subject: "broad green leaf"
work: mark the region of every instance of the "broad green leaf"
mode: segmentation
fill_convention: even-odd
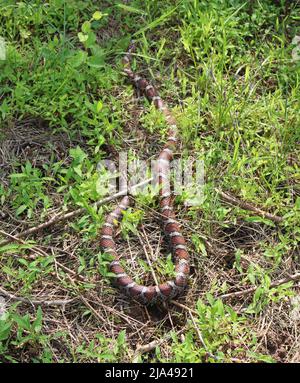
[[[89,36],[86,34],[81,33],[83,32],[79,32],[78,35],[79,41],[82,42],[82,43],[87,41]]]
[[[100,112],[103,107],[103,105],[102,101],[98,101],[96,107],[97,112]]]
[[[97,11],[93,13],[92,18],[95,20],[100,20],[103,16],[103,14],[99,11]]]
[[[2,341],[6,340],[9,336],[11,328],[11,324],[6,321],[2,320],[0,320],[0,341]]]
[[[82,25],[81,29],[84,34],[88,34],[89,33],[91,29],[91,25],[89,21],[85,21]]]

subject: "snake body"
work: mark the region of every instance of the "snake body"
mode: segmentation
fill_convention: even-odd
[[[176,261],[175,270],[175,276],[174,280],[153,286],[145,286],[137,284],[133,280],[125,271],[120,263],[120,259],[116,251],[116,245],[113,237],[118,223],[122,218],[122,213],[129,207],[130,201],[128,196],[123,197],[118,205],[106,218],[101,231],[100,243],[102,251],[112,256],[113,260],[110,264],[110,271],[115,275],[114,280],[115,284],[130,297],[139,302],[146,305],[169,300],[181,294],[184,290],[187,284],[190,270],[189,259],[189,255],[187,251],[185,239],[181,233],[179,225],[176,220],[175,214],[173,208],[173,200],[170,190],[168,178],[167,176],[170,168],[170,162],[173,158],[173,152],[176,147],[177,137],[177,127],[175,119],[155,89],[146,79],[142,78],[134,73],[131,68],[131,54],[134,49],[132,44],[123,59],[124,72],[139,91],[146,96],[148,100],[154,103],[155,107],[163,113],[169,127],[167,140],[163,148],[159,154],[157,164],[160,204],[160,211],[165,235],[169,240],[171,251]]]

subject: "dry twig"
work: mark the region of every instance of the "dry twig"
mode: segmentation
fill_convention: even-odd
[[[256,291],[257,287],[257,286],[246,289],[230,293],[224,294],[219,296],[219,298],[224,298],[222,299],[228,298],[237,297],[254,293]],[[295,281],[300,280],[300,273],[296,273],[296,274],[290,276],[273,282],[270,284],[270,288],[278,287],[279,286],[283,284],[287,283],[291,281]]]
[[[259,216],[272,220],[273,222],[280,223],[283,221],[283,218],[279,216],[266,212],[263,210],[247,202],[241,200],[228,194],[223,192],[217,188],[215,188],[216,192],[226,201],[230,203],[235,206],[237,206],[245,210],[251,211],[258,215]]]
[[[25,303],[36,305],[54,306],[56,305],[60,306],[64,306],[70,303],[75,301],[77,298],[66,299],[50,300],[44,298],[42,299],[33,299],[21,297],[19,297],[7,291],[0,287],[0,294],[5,297],[15,301],[19,301]]]
[[[87,211],[85,207],[81,208],[63,214],[62,212],[58,213],[47,221],[41,224],[24,231],[20,233],[15,235],[15,236],[1,242],[0,246],[4,246],[12,241],[26,236],[31,235],[37,232],[45,229],[53,225],[63,221],[69,220]],[[130,188],[126,190],[121,191],[113,195],[100,200],[93,205],[96,207],[98,207],[118,198],[125,195],[135,189],[151,182],[152,178],[150,178],[138,184],[134,185]]]

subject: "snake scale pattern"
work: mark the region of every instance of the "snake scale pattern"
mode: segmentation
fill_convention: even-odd
[[[124,292],[131,298],[145,305],[154,304],[172,299],[182,294],[187,285],[190,270],[189,259],[189,255],[187,251],[185,239],[182,235],[173,210],[173,200],[170,190],[168,176],[170,168],[170,162],[173,158],[173,152],[176,147],[177,137],[177,127],[175,119],[155,89],[146,79],[142,78],[134,73],[131,68],[131,59],[132,53],[135,48],[132,43],[123,59],[124,72],[137,89],[164,114],[168,127],[168,136],[164,146],[158,156],[157,165],[161,217],[165,235],[169,242],[171,251],[176,261],[175,270],[175,279],[158,285],[150,286],[145,286],[135,283],[120,264],[120,258],[116,251],[116,245],[114,239],[115,231],[123,215],[122,213],[129,207],[130,201],[129,196],[124,196],[116,208],[106,218],[101,231],[100,243],[102,251],[112,256],[113,261],[110,264],[110,270],[114,275],[114,284]]]

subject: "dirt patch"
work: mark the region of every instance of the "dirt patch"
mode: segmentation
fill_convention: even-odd
[[[3,184],[7,184],[9,174],[22,164],[25,164],[27,160],[35,167],[43,168],[42,166],[51,162],[56,161],[64,160],[68,153],[70,147],[76,145],[76,140],[72,139],[72,142],[66,133],[54,133],[45,121],[35,118],[29,118],[21,121],[16,121],[5,127],[0,128],[0,180]]]

